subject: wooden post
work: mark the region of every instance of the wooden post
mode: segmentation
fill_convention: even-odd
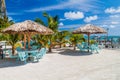
[[[24,49],[26,49],[26,34],[24,34]]]
[[[90,33],[86,34],[88,35],[88,52],[89,52],[90,40]]]
[[[29,33],[27,34],[28,40],[28,49],[30,49],[31,48],[30,44],[31,34]]]

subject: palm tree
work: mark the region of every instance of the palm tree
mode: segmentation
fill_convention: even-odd
[[[45,26],[44,22],[39,18],[36,18],[34,21]]]
[[[13,24],[15,23],[11,20],[9,20],[6,14],[6,7],[5,0],[0,0],[0,31],[5,28],[11,25],[12,24]]]
[[[12,46],[12,53],[14,56],[15,52],[15,45],[18,41],[19,39],[19,35],[17,34],[9,34],[9,37],[7,39],[8,43]]]
[[[4,20],[5,19],[7,18],[6,11],[6,7],[5,0],[0,0],[0,10],[1,16]]]
[[[11,25],[14,24],[13,20],[9,20],[8,17],[6,18],[0,18],[0,31],[5,28],[6,28]]]
[[[58,16],[57,15],[53,17],[49,15],[45,12],[44,11],[43,16],[47,18],[48,24],[47,23],[48,28],[52,29],[55,33],[53,34],[55,35],[49,35],[49,39],[50,43],[49,52],[52,52],[52,48],[53,44],[52,43],[57,39],[54,38],[55,36],[58,31]]]
[[[65,38],[69,36],[70,36],[70,32],[68,31],[62,31],[57,33],[57,37],[56,37],[58,41],[60,43],[60,47],[61,49],[61,45],[66,42]]]
[[[49,46],[48,41],[49,43],[48,39],[48,35],[38,35],[38,34],[34,36],[34,38],[36,42],[36,44],[34,44],[39,46],[40,44],[40,48],[43,47],[48,47]]]
[[[76,44],[83,41],[84,39],[84,38],[82,34],[72,34],[70,37],[70,42],[71,40],[73,47],[74,45],[74,50],[76,50]]]

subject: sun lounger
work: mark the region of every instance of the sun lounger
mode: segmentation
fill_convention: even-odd
[[[39,61],[39,59],[41,59],[46,53],[46,49],[45,48],[41,48],[40,52],[39,50],[37,54],[33,55],[32,55],[34,59],[33,58],[34,63],[35,61]]]
[[[24,61],[25,65],[27,63],[28,55],[29,54],[24,53],[26,52],[21,51],[19,52],[18,53],[18,58],[20,61]]]

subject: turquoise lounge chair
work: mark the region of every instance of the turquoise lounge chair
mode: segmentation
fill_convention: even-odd
[[[86,51],[86,50],[81,43],[81,45],[79,44],[77,44],[77,48],[81,50],[79,51]]]
[[[18,51],[22,51],[22,48],[18,47],[15,49]]]
[[[39,47],[37,46],[32,46],[32,49],[35,50]]]
[[[46,53],[46,48],[41,48],[40,52],[39,50],[38,53],[35,55],[33,55],[34,60],[32,61],[37,61],[38,63],[39,59],[41,59]]]
[[[12,50],[6,50],[7,53],[9,53],[9,57],[12,58],[16,58],[17,60],[18,56],[17,54],[15,55],[12,54]]]
[[[27,62],[28,56],[29,55],[24,52],[20,51],[19,53],[18,51],[18,58],[20,61],[24,61],[25,65]]]
[[[94,52],[99,53],[100,48],[99,50],[98,45],[92,44],[90,47],[91,52]]]

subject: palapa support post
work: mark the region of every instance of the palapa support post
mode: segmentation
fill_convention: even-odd
[[[26,34],[24,34],[24,49],[26,49]]]
[[[90,41],[90,33],[86,34],[88,35],[88,53],[89,51],[90,43],[89,39]]]
[[[30,44],[31,34],[29,33],[27,34],[28,40],[28,49],[30,49],[31,48]]]

